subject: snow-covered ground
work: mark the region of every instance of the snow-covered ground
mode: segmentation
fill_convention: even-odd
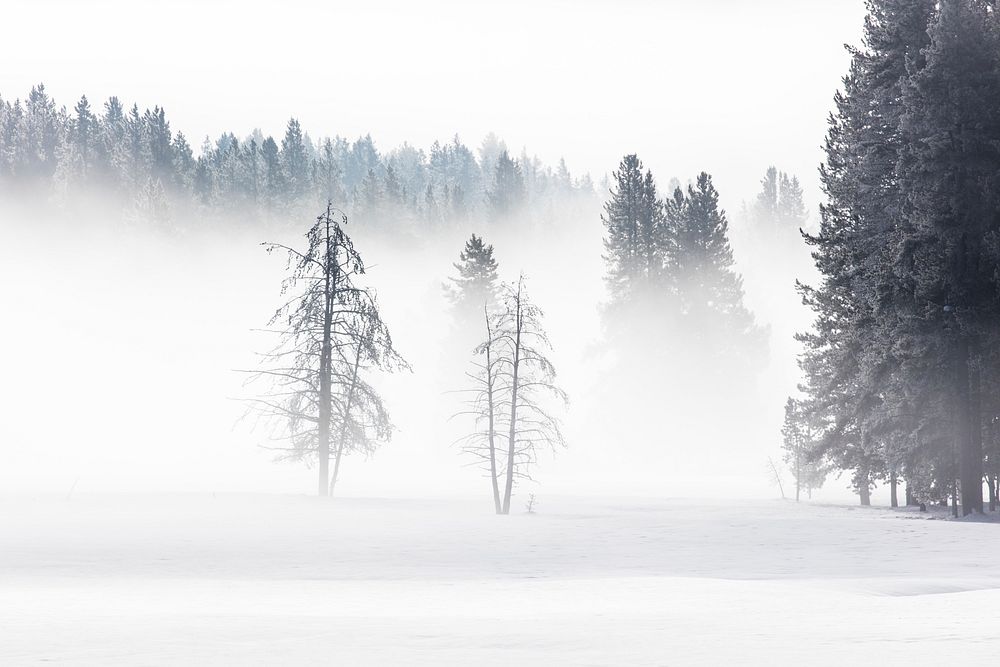
[[[965,664],[994,658],[1000,648],[1000,528],[997,524],[928,520],[913,512],[772,502],[739,503],[541,498],[537,513],[495,518],[481,500],[397,501],[268,496],[76,496],[71,499],[0,497],[0,664],[66,663],[77,665],[220,664],[642,665]]]

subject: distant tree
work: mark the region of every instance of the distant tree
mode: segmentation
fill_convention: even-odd
[[[269,136],[264,141],[261,147],[263,178],[266,208],[271,209],[279,205],[282,194],[285,190],[286,180],[281,166],[279,149],[273,138]]]
[[[163,183],[170,183],[173,179],[174,168],[172,150],[172,133],[163,108],[157,106],[152,111],[148,110],[144,113],[142,122],[146,141],[148,145],[149,165],[151,177]]]
[[[329,137],[322,143],[319,156],[315,181],[317,190],[320,197],[329,201],[344,201],[346,193],[343,188],[343,174],[334,143]]]
[[[772,166],[768,168],[761,182],[761,189],[749,212],[755,234],[765,233],[766,242],[782,241],[786,242],[791,241],[801,243],[800,231],[807,225],[808,215],[803,196],[801,185],[797,177],[781,172]]]
[[[654,276],[660,275],[665,256],[661,244],[663,238],[661,204],[657,199],[651,172],[643,172],[643,164],[634,153],[624,157],[617,171],[612,173],[613,182],[602,219],[605,229],[604,256],[607,267],[606,278],[613,302],[626,302],[650,284]]]
[[[811,458],[814,447],[815,431],[808,422],[808,416],[804,411],[801,401],[789,398],[785,406],[785,415],[782,430],[784,455],[782,460],[791,472],[795,482],[795,496],[796,502],[800,501],[802,490],[810,497],[813,490],[822,486],[827,472],[821,463]]]
[[[758,194],[752,208],[752,216],[755,224],[759,226],[764,225],[771,225],[776,226],[778,221],[779,173],[776,167],[770,166],[766,171],[761,183],[761,190]]]
[[[48,179],[55,173],[60,145],[63,140],[67,120],[56,107],[55,103],[46,91],[44,85],[40,84],[31,90],[24,107],[23,121],[24,127],[22,134],[23,148],[21,153],[26,161],[22,171],[26,176],[42,179]]]
[[[297,119],[293,118],[288,121],[285,135],[281,142],[280,161],[288,196],[291,201],[296,201],[307,191],[309,182],[309,161],[300,124]]]
[[[526,192],[522,169],[517,161],[509,157],[505,149],[500,154],[497,160],[491,187],[488,191],[488,199],[491,221],[505,220],[518,213],[525,202]]]
[[[495,176],[498,161],[502,153],[507,153],[508,149],[504,141],[499,138],[491,131],[484,139],[479,149],[479,161],[482,171],[482,182],[489,185]]]
[[[182,132],[178,132],[173,138],[171,151],[173,163],[173,178],[174,186],[177,191],[191,191],[193,187],[197,163],[190,145]]]
[[[448,278],[451,284],[445,286],[448,295],[459,314],[459,318],[467,318],[470,314],[478,312],[485,306],[491,310],[495,308],[498,296],[499,287],[498,264],[494,256],[493,246],[486,244],[482,237],[472,234],[459,255],[459,262],[453,264],[458,276]]]
[[[101,162],[99,127],[98,120],[92,111],[86,96],[82,96],[74,109],[75,115],[71,122],[71,142],[73,153],[78,161],[77,167],[82,180],[86,181],[93,173],[97,164]]]
[[[249,402],[263,417],[276,419],[284,424],[283,434],[276,439],[286,444],[276,448],[283,458],[318,462],[318,495],[328,496],[336,481],[343,455],[354,453],[371,454],[378,443],[391,438],[392,426],[386,409],[377,391],[362,376],[367,369],[396,370],[408,367],[394,347],[387,327],[382,320],[373,290],[356,285],[355,279],[365,273],[364,262],[344,229],[348,219],[329,204],[306,234],[307,247],[302,251],[276,243],[264,244],[268,251],[287,251],[290,274],[282,284],[282,294],[291,298],[275,312],[271,322],[280,338],[279,346],[262,356],[266,367],[251,374],[254,379],[271,381],[270,392]],[[330,473],[331,458],[335,464],[333,477]]]
[[[350,149],[345,158],[345,185],[348,189],[358,187],[370,174],[379,171],[381,159],[370,134],[360,138],[350,145]]]
[[[716,352],[722,351],[724,345],[746,353],[748,342],[756,353],[764,353],[763,332],[756,326],[753,316],[743,303],[742,279],[735,270],[733,254],[728,237],[728,221],[725,213],[719,206],[719,195],[708,173],[701,173],[690,187],[682,203],[675,195],[675,205],[680,209],[670,233],[674,243],[672,260],[669,266],[669,279],[677,292],[683,317],[698,327],[699,336],[713,341],[712,345]]]

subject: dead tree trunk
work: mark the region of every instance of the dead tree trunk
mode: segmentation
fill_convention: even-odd
[[[487,338],[485,351],[486,357],[486,370],[488,422],[488,438],[490,474],[495,510],[498,515],[502,513],[501,497],[500,496],[496,458],[495,429],[495,411],[494,383],[492,351],[493,335],[488,308],[484,303],[484,314],[487,331]]]
[[[329,208],[325,224],[325,257],[323,269],[324,277],[324,308],[322,334],[319,386],[318,427],[317,431],[318,481],[318,496],[329,496],[330,428],[330,421],[332,412],[332,329],[337,263],[330,233]]]
[[[363,351],[364,338],[367,332],[363,329],[360,340],[358,340],[356,358],[352,370],[352,374],[348,394],[345,401],[344,414],[338,439],[333,472],[330,483],[330,495],[333,495],[339,475],[340,466],[346,443],[348,425],[355,395],[357,388],[359,369]]]
[[[523,324],[522,313],[521,294],[522,288],[519,282],[515,302],[514,337],[514,345],[511,372],[511,391],[510,418],[505,486],[505,492],[502,509],[503,514],[509,514],[512,491],[516,452],[517,428],[517,416],[519,381],[519,371],[521,352],[521,337]]]

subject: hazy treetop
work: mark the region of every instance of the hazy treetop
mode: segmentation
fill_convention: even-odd
[[[0,43],[0,61],[18,64],[0,70],[0,91],[17,95],[43,80],[57,100],[76,100],[83,89],[96,101],[117,94],[144,107],[160,104],[194,142],[229,130],[241,136],[259,125],[264,132],[278,137],[293,113],[316,135],[362,136],[370,132],[388,147],[408,141],[421,147],[457,133],[473,142],[492,131],[505,138],[515,156],[526,145],[549,165],[564,157],[576,172],[598,175],[612,169],[625,151],[640,151],[657,174],[691,174],[711,169],[731,211],[754,196],[759,175],[771,162],[802,176],[808,202],[819,201],[816,171],[830,101],[849,60],[841,45],[858,41],[864,13],[863,0],[664,1],[471,3],[443,0],[416,3],[394,0],[317,5],[306,0],[202,3],[190,1],[172,3],[169,11],[141,11],[130,0],[42,3],[14,0],[4,7],[9,25],[45,27],[45,44],[38,43],[38,29],[12,30]]]

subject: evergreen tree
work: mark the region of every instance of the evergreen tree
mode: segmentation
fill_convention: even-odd
[[[157,106],[142,112],[136,104],[127,110],[117,98],[109,98],[100,117],[94,115],[84,97],[70,115],[55,105],[42,86],[36,86],[25,102],[0,100],[0,179],[53,188],[59,199],[67,197],[63,185],[88,181],[110,185],[124,212],[133,213],[136,201],[148,195],[150,179],[159,182],[172,206],[197,204],[203,213],[239,210],[253,216],[256,210],[280,215],[319,198],[357,206],[360,213],[374,212],[378,221],[393,220],[397,231],[411,228],[416,222],[460,224],[512,218],[516,214],[531,211],[551,213],[557,200],[563,209],[582,193],[593,192],[588,179],[568,184],[568,168],[558,174],[535,158],[499,160],[503,142],[495,137],[484,142],[484,157],[490,165],[478,162],[473,152],[455,136],[448,144],[434,143],[429,155],[407,144],[381,156],[370,135],[351,142],[339,137],[322,139],[315,145],[295,118],[290,120],[279,145],[256,129],[246,138],[225,131],[213,142],[207,138],[196,151],[182,134],[172,132],[165,110]],[[532,222],[544,215],[531,215]]]
[[[24,156],[25,164],[21,172],[30,178],[45,179],[51,178],[56,169],[60,143],[63,139],[66,123],[55,106],[55,102],[49,97],[43,84],[32,88],[25,104],[23,119],[24,129],[21,134],[23,146],[20,152]]]
[[[447,293],[461,319],[475,315],[478,320],[478,315],[484,306],[491,310],[495,307],[499,288],[498,265],[494,257],[494,249],[492,245],[487,245],[482,237],[472,234],[459,256],[459,261],[453,265],[458,275],[449,279],[453,285],[446,286]]]
[[[804,409],[801,401],[789,398],[785,406],[785,414],[782,430],[784,455],[783,460],[793,476],[795,483],[795,501],[799,501],[803,490],[810,498],[812,490],[820,488],[824,482],[827,472],[823,465],[813,458],[815,432],[809,421],[809,417]]]
[[[926,28],[934,9],[934,0],[869,0],[863,49],[851,49],[852,63],[842,91],[835,96],[836,112],[831,118],[826,145],[827,160],[820,172],[828,202],[821,208],[820,234],[808,237],[822,282],[815,288],[799,286],[805,303],[817,313],[813,331],[799,336],[805,347],[801,365],[806,377],[807,408],[824,433],[817,440],[815,456],[824,455],[839,469],[853,469],[853,486],[867,504],[872,483],[887,469],[882,443],[902,423],[884,418],[904,408],[903,399],[887,380],[901,363],[892,339],[905,340],[903,333],[913,320],[911,302],[891,267],[896,260],[892,253],[903,231],[903,200],[895,176],[901,149],[901,88],[909,72],[921,68],[921,51],[927,44]]]
[[[661,275],[664,264],[668,261],[669,253],[665,245],[666,234],[662,205],[658,199],[652,172],[643,172],[643,164],[635,154],[625,156],[612,176],[614,184],[610,191],[610,199],[605,203],[602,221],[605,228],[604,257],[608,267],[606,278],[613,304],[626,302],[646,291]]]
[[[728,221],[724,211],[719,208],[719,195],[709,174],[702,172],[688,189],[681,214],[674,222],[679,225],[671,231],[675,240],[669,278],[677,291],[682,312],[701,327],[711,328],[721,327],[729,341],[739,340],[741,336],[760,336],[752,316],[743,303],[742,280],[735,270],[733,254],[728,237]]]
[[[285,135],[281,142],[280,161],[284,183],[290,201],[296,201],[307,191],[309,182],[309,162],[301,128],[298,120],[293,118],[288,121]]]
[[[903,91],[903,135],[906,146],[900,168],[902,190],[910,207],[902,253],[916,304],[925,304],[917,336],[927,341],[921,348],[949,360],[954,406],[952,411],[963,513],[983,512],[982,486],[983,468],[982,419],[979,396],[982,385],[982,347],[993,342],[998,306],[998,271],[1000,254],[1000,148],[995,138],[1000,134],[1000,45],[992,3],[975,0],[945,0],[930,31],[931,44],[925,49],[926,65],[910,77]]]
[[[74,108],[75,115],[71,122],[71,141],[73,153],[78,161],[77,167],[83,180],[87,180],[94,170],[101,158],[100,149],[98,120],[91,110],[89,102],[83,95],[80,100]]]
[[[511,159],[506,150],[502,150],[497,160],[492,185],[488,193],[491,220],[497,221],[508,219],[518,213],[525,201],[526,192],[522,169],[516,160]]]

